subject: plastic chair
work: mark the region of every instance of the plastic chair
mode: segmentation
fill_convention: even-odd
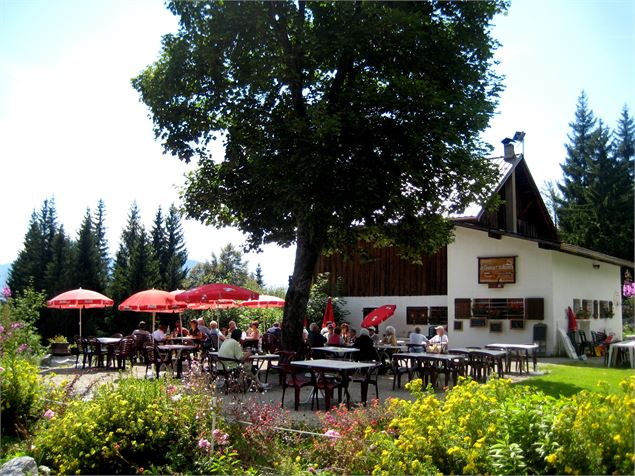
[[[281,406],[284,407],[285,394],[287,388],[294,388],[294,409],[298,412],[299,406],[301,389],[305,387],[314,385],[314,380],[313,375],[310,379],[305,376],[306,370],[295,367],[289,363],[279,363],[278,366],[280,372],[282,389],[283,389],[282,394]]]
[[[410,359],[408,358],[398,357],[394,356],[392,360],[392,370],[394,374],[393,385],[393,390],[395,390],[395,384],[399,388],[401,388],[401,376],[407,373],[408,377],[408,381],[412,380],[412,368],[410,365]]]
[[[594,346],[592,342],[588,341],[586,336],[585,331],[581,330],[578,331],[580,341],[579,348],[579,353],[581,354],[585,354],[588,349],[589,354],[593,355],[594,353]]]
[[[146,361],[146,367],[145,374],[147,377],[147,371],[153,366],[155,367],[156,377],[159,378],[159,373],[162,368],[167,371],[168,365],[172,370],[174,370],[170,352],[162,353],[159,350],[155,342],[154,344],[145,345],[144,349],[146,356],[145,363]]]
[[[368,389],[370,385],[374,385],[376,392],[376,399],[379,399],[378,384],[378,378],[379,370],[381,366],[381,362],[376,362],[374,367],[368,368],[361,374],[357,376],[352,379],[353,382],[361,384],[361,400],[364,406],[367,406],[367,401]]]

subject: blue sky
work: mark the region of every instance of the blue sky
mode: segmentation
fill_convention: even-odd
[[[88,206],[94,208],[100,197],[106,202],[111,252],[115,253],[131,202],[136,199],[148,228],[159,205],[165,208],[178,201],[177,188],[189,167],[171,157],[163,156],[159,144],[154,141],[151,122],[129,80],[158,57],[161,35],[176,29],[176,20],[159,0],[0,0],[0,144],[2,227],[0,234],[0,263],[13,262],[21,246],[31,212],[40,207],[44,199],[54,195],[60,221],[73,237]],[[593,111],[613,127],[625,103],[632,109],[635,104],[635,3],[631,0],[586,1],[560,0],[514,0],[508,14],[495,20],[494,36],[504,45],[498,50],[499,69],[506,77],[498,113],[483,137],[502,153],[501,139],[519,130],[526,131],[525,157],[537,183],[558,179],[569,127],[580,91],[586,90]],[[228,242],[242,244],[242,236],[236,230],[217,230],[184,220],[184,231],[191,259],[206,260]],[[269,246],[261,255],[247,255],[252,270],[260,262],[269,285],[285,285],[292,270],[294,250]]]

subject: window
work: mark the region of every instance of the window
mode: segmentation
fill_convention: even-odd
[[[531,320],[544,320],[544,298],[525,298],[525,315],[526,319]]]
[[[489,331],[492,333],[501,333],[503,330],[503,323],[501,322],[490,322],[490,326]]]
[[[448,324],[448,311],[447,306],[430,306],[429,323],[432,324]]]
[[[463,329],[463,321],[457,320],[454,321],[453,330],[458,331],[462,331]]]
[[[406,314],[406,321],[407,325],[424,325],[428,324],[428,307],[407,307]]]

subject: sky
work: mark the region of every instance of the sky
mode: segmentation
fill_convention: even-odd
[[[178,187],[184,183],[184,174],[193,168],[164,153],[155,139],[149,114],[129,80],[159,56],[162,35],[176,31],[178,21],[159,0],[0,0],[0,211],[0,264],[13,262],[21,248],[32,211],[39,209],[45,199],[54,197],[60,224],[74,238],[88,206],[94,211],[99,199],[105,200],[110,251],[114,255],[133,200],[139,205],[144,224],[149,229],[159,205],[165,210],[173,203],[179,205]],[[496,70],[506,77],[497,112],[483,138],[495,147],[494,155],[502,155],[501,140],[517,131],[526,131],[524,150],[527,163],[538,185],[548,180],[560,180],[569,128],[579,95],[584,89],[595,114],[613,128],[624,105],[635,108],[635,0],[513,0],[507,15],[496,17],[492,35],[502,44],[496,55],[500,63]],[[190,259],[205,261],[229,242],[240,246],[245,238],[235,229],[218,230],[190,220],[181,221]],[[295,249],[267,245],[261,253],[244,255],[252,272],[260,262],[267,286],[285,286],[292,273]]]

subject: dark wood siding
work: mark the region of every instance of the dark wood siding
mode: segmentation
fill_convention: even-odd
[[[422,264],[414,264],[399,257],[395,248],[378,248],[368,247],[365,258],[358,255],[348,256],[340,254],[336,254],[329,256],[321,256],[316,267],[316,273],[330,272],[330,285],[334,285],[338,275],[343,278],[342,296],[398,296],[447,295],[447,247],[442,248],[435,255],[423,257]]]

